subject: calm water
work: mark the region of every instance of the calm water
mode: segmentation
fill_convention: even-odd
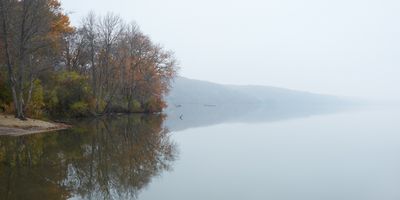
[[[400,108],[370,108],[368,109],[334,112],[274,112],[263,118],[256,114],[239,115],[232,117],[234,111],[225,117],[221,114],[204,115],[204,119],[198,115],[186,113],[180,120],[180,111],[171,114],[166,120],[159,116],[136,115],[78,122],[73,129],[49,134],[42,134],[20,137],[0,137],[0,199],[114,199],[167,200],[235,200],[252,199],[298,200],[400,200]]]

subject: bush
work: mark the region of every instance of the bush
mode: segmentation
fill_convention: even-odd
[[[161,112],[163,108],[167,107],[166,106],[165,102],[161,99],[153,97],[149,99],[143,106],[144,111],[147,112],[152,113],[157,112]]]
[[[37,117],[42,117],[43,112],[42,112],[45,105],[44,100],[44,96],[43,98],[44,93],[42,85],[40,80],[35,80],[33,84],[33,89],[31,99],[28,106],[27,107],[27,113],[29,116],[39,118]]]
[[[75,117],[79,117],[88,115],[89,111],[89,104],[85,102],[81,101],[77,102],[76,102],[71,105],[70,108],[71,115]]]
[[[64,71],[55,75],[51,85],[47,90],[46,101],[46,108],[52,116],[82,116],[89,115],[90,111],[94,108],[94,101],[91,95],[91,89],[88,83],[88,78],[75,72]]]
[[[136,100],[132,100],[130,103],[130,105],[128,107],[128,112],[141,112],[142,110],[140,102]]]

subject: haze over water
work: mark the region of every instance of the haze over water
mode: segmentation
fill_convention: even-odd
[[[243,85],[267,85],[325,94],[378,100],[399,101],[400,95],[398,90],[400,69],[399,54],[399,26],[395,25],[400,18],[398,1],[391,0],[375,1],[351,0],[347,1],[285,0],[262,1],[258,0],[243,1],[213,0],[198,1],[176,0],[169,1],[147,0],[126,1],[118,0],[112,6],[105,0],[83,2],[77,8],[75,0],[64,1],[67,10],[72,12],[71,16],[73,23],[79,23],[78,19],[90,10],[102,13],[110,11],[117,13],[127,20],[135,20],[150,37],[176,52],[182,66],[180,76],[226,84]],[[141,192],[138,199],[286,199],[307,200],[333,199],[366,200],[399,199],[400,173],[400,133],[398,107],[379,108],[338,112],[333,108],[325,108],[316,112],[310,108],[302,108],[295,99],[286,98],[291,106],[285,109],[285,104],[278,109],[271,106],[266,110],[221,107],[188,109],[184,106],[171,112],[165,123],[171,131],[171,138],[177,144],[179,151],[178,159],[174,162],[173,171],[166,172],[160,177],[155,178],[148,187]],[[198,95],[205,99],[210,99],[211,95]]]
[[[61,0],[63,11],[68,13],[73,26],[82,28],[73,40],[85,37],[82,43],[70,43],[64,47],[77,46],[75,58],[85,57],[82,62],[76,62],[84,83],[90,84],[93,90],[89,90],[78,78],[60,76],[65,82],[46,83],[40,96],[52,103],[46,105],[38,98],[45,114],[54,103],[55,112],[73,111],[79,117],[88,115],[93,117],[72,119],[70,129],[46,133],[18,136],[0,135],[0,199],[81,200],[103,199],[178,200],[400,200],[400,106],[399,78],[400,70],[400,1],[392,0],[246,0],[167,0]],[[108,20],[101,20],[109,11],[125,21],[133,21],[142,29],[135,34],[115,29],[118,36],[113,42],[107,42]],[[38,51],[38,57],[21,56],[20,52],[29,52],[16,40],[10,40],[19,50],[11,49],[17,63],[24,60],[41,61],[42,51]],[[95,12],[93,32],[79,23],[91,10]],[[10,33],[14,33],[14,22],[25,24],[25,20],[14,18],[3,29],[11,27]],[[161,62],[165,57],[178,59],[180,71],[175,74],[175,62]],[[354,99],[364,99],[368,102],[384,102],[373,106]],[[47,23],[45,38],[49,29],[56,29],[55,23]],[[17,89],[25,88],[20,74]],[[161,46],[172,53],[159,54]],[[146,114],[121,114],[120,112],[145,112]],[[137,42],[126,46],[127,37]],[[172,66],[169,73],[165,69],[168,63]],[[55,53],[68,57],[69,53],[61,52]],[[160,113],[165,102],[169,107]],[[58,56],[48,60],[60,62]],[[59,94],[49,99],[46,94]],[[42,80],[52,79],[50,73]],[[54,86],[54,91],[42,92]],[[36,37],[32,37],[32,44],[36,43]],[[169,83],[171,91],[166,95]],[[34,70],[25,69],[32,75]],[[26,108],[15,106],[22,111]]]
[[[162,177],[158,178],[140,195],[141,199],[195,199],[230,199],[237,200],[244,199],[311,200],[330,199],[353,200],[357,199],[370,200],[394,200],[400,198],[400,163],[399,108],[376,108],[321,115],[308,116],[279,121],[252,123],[226,123],[174,132],[172,137],[179,147],[180,151],[179,160],[175,162],[173,172],[166,172]]]
[[[26,197],[39,197],[43,199],[136,199],[144,200],[161,199],[169,200],[204,199],[248,199],[309,200],[330,199],[395,200],[400,198],[400,141],[398,120],[400,116],[398,107],[372,107],[359,109],[340,110],[328,112],[315,110],[311,113],[285,111],[284,117],[266,117],[259,121],[248,113],[245,117],[238,115],[226,120],[216,117],[209,121],[199,118],[191,118],[187,115],[182,120],[171,114],[164,122],[160,116],[136,115],[115,117],[79,122],[72,129],[53,133],[32,135],[19,137],[0,137],[0,154],[2,159],[0,179],[3,186],[0,191],[0,199],[16,199]]]

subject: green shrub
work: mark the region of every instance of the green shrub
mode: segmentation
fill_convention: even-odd
[[[94,109],[94,101],[91,95],[91,89],[88,83],[88,78],[75,72],[65,71],[54,76],[52,82],[47,90],[46,101],[46,108],[51,115],[60,116],[81,116],[88,115],[90,111]]]
[[[31,99],[28,106],[27,107],[27,112],[29,116],[37,118],[42,117],[43,111],[44,105],[45,107],[44,98],[44,93],[42,85],[40,80],[35,80],[33,83],[33,87]]]
[[[84,116],[88,115],[89,111],[89,104],[85,102],[81,101],[73,103],[70,107],[70,111],[71,115],[77,117]]]
[[[165,108],[166,105],[164,101],[163,100],[158,98],[153,97],[149,99],[143,106],[144,111],[147,112],[151,113],[156,112],[161,112],[163,108]]]
[[[128,107],[128,112],[141,112],[142,110],[140,102],[136,100],[132,100],[130,103],[130,105]]]

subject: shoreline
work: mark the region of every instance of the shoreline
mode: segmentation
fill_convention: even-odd
[[[26,121],[20,120],[11,115],[0,115],[0,136],[19,136],[39,133],[48,132],[66,129],[70,128],[72,126],[62,123],[51,122],[28,118]]]
[[[67,129],[72,127],[68,122],[60,121],[56,120],[46,121],[35,119],[29,118],[28,117],[26,121],[15,118],[13,115],[5,114],[0,114],[0,136],[19,136],[40,133],[49,132]],[[133,112],[131,113],[118,112],[114,113],[109,113],[104,115],[92,116],[95,118],[106,116],[119,116],[129,114],[161,114],[162,112],[147,113],[145,112]],[[90,117],[81,117],[84,118],[92,118]],[[79,117],[74,119],[80,119]]]

